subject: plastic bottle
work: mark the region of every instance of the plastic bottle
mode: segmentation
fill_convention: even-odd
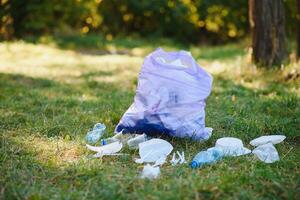
[[[112,137],[111,137],[104,139],[101,140],[101,145],[105,145],[118,141],[120,141],[124,135],[123,135],[121,131],[120,133],[118,133]]]
[[[89,131],[86,136],[86,139],[89,144],[94,144],[102,137],[105,132],[106,127],[105,125],[101,123],[98,123],[94,125],[93,130]]]
[[[149,140],[149,136],[148,138],[146,134],[141,134],[143,135],[139,135],[127,141],[127,143],[130,149],[137,149],[139,146],[139,144],[148,140]]]
[[[119,140],[112,137],[104,139],[101,139],[101,145],[106,145],[114,142],[119,141]]]
[[[213,163],[222,158],[224,154],[221,148],[217,147],[213,147],[211,148],[210,148],[205,151],[200,151],[194,158],[190,164],[191,168],[197,168],[203,166],[203,165]]]

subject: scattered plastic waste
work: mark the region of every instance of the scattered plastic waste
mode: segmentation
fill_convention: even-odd
[[[143,135],[139,135],[127,141],[127,143],[130,149],[136,149],[138,148],[140,143],[147,141],[150,138],[145,134],[141,134]]]
[[[160,173],[160,168],[158,167],[152,166],[148,164],[146,165],[145,165],[141,174],[141,178],[155,179],[159,177]]]
[[[87,133],[86,138],[87,143],[92,144],[96,144],[94,143],[98,142],[105,132],[106,127],[105,125],[101,123],[96,123],[98,124],[95,124],[92,130]]]
[[[282,142],[286,137],[287,136],[281,135],[269,135],[265,136],[262,136],[255,139],[249,142],[253,146],[257,146],[262,145],[268,143],[277,144]]]
[[[231,137],[224,137],[217,140],[215,146],[220,148],[223,150],[224,156],[239,156],[251,153],[251,150],[248,149],[243,146],[243,141],[237,138]]]
[[[105,130],[106,128],[105,124],[101,123],[96,123],[93,128],[93,130]]]
[[[128,109],[122,117],[119,123],[116,127],[115,132],[124,131],[124,133],[144,133],[150,136],[157,134],[166,134],[180,138],[189,137],[195,140],[206,140],[212,135],[212,128],[205,128],[205,111],[206,99],[209,95],[211,91],[212,81],[212,76],[199,66],[192,56],[190,52],[185,51],[173,52],[165,52],[163,49],[159,48],[145,58],[144,62],[140,71],[137,89],[133,104]]]
[[[114,142],[119,141],[119,140],[112,137],[104,139],[101,139],[101,145],[106,145]]]
[[[154,166],[159,166],[163,165],[166,161],[166,157],[162,157],[157,160],[156,161],[154,165],[152,166],[156,167]]]
[[[206,127],[205,126],[204,131],[206,134],[207,136],[203,139],[206,140],[208,139],[212,136],[213,128],[209,127]]]
[[[271,163],[275,162],[279,160],[279,156],[277,151],[273,144],[270,142],[271,143],[264,144],[257,147],[252,151],[253,154],[257,156],[260,160],[266,163]]]
[[[116,134],[112,137],[106,138],[101,140],[101,145],[106,145],[114,142],[119,141],[123,143],[130,139],[133,136],[129,134],[123,134],[122,131],[121,132]]]
[[[251,141],[250,142],[251,145],[257,147],[251,152],[255,155],[262,161],[266,163],[272,163],[277,161],[280,160],[278,152],[274,145],[280,143],[287,137],[283,135],[268,135],[266,136],[262,136],[255,139]]]
[[[173,146],[168,142],[164,140],[160,139],[153,139],[146,141],[139,144],[139,151],[140,159],[135,159],[136,163],[151,162],[155,162],[159,159],[163,157],[167,157],[171,152],[173,150]]]
[[[185,159],[185,156],[183,151],[181,154],[177,151],[177,153],[180,158],[180,162],[178,163],[182,164],[187,163]]]
[[[180,155],[179,151],[177,151],[175,155],[175,153],[174,152],[172,158],[170,162],[171,162],[172,166],[176,166],[178,164],[182,164],[187,163],[185,159],[185,156],[183,151]],[[177,159],[176,160],[176,155],[177,154],[179,158]]]
[[[172,166],[176,166],[179,162],[180,160],[180,158],[176,159],[176,155],[174,152],[172,158],[170,162],[171,162]]]
[[[210,148],[205,151],[200,151],[194,158],[190,164],[191,168],[197,168],[203,166],[203,165],[213,163],[221,159],[223,156],[224,155],[222,149],[218,147],[214,147]]]
[[[117,155],[116,153],[120,151],[122,149],[123,145],[121,142],[118,141],[116,142],[102,146],[98,147],[89,145],[90,144],[86,144],[86,146],[89,150],[97,152],[94,156],[95,157],[101,157],[105,155]]]

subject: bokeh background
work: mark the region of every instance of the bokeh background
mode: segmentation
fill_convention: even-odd
[[[152,38],[163,37],[174,39],[186,43],[203,43],[216,44],[233,41],[249,36],[248,9],[248,1],[238,1],[230,0],[226,1],[218,0],[174,0],[152,1],[142,0],[138,1],[132,0],[52,0],[28,0],[24,1],[12,0],[1,0],[1,6],[0,15],[1,19],[0,26],[1,39],[24,38],[30,36],[52,35],[97,34],[103,35],[104,39],[110,40],[119,36],[136,36]],[[295,37],[296,19],[297,9],[295,0],[284,0],[284,4],[286,16],[286,31],[289,38]]]

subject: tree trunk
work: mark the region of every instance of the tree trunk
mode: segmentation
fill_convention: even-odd
[[[297,53],[297,57],[299,60],[300,56],[300,0],[297,0],[297,17],[296,15],[297,19],[297,47],[298,45]]]
[[[253,58],[254,62],[259,65],[269,67],[273,65],[280,65],[286,56],[285,39],[285,27],[284,25],[285,21],[283,0],[249,0],[249,16],[251,16],[250,23],[253,29],[252,32],[252,38]]]

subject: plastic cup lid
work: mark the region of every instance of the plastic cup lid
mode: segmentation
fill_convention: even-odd
[[[217,140],[215,145],[216,147],[220,147],[223,151],[226,156],[238,156],[247,154],[251,152],[252,151],[248,149],[243,146],[243,141],[237,138],[231,137],[225,137]]]
[[[249,142],[253,146],[257,146],[262,145],[268,143],[277,144],[283,141],[286,137],[287,136],[281,135],[265,135],[267,136],[262,136],[255,139]]]
[[[214,146],[229,148],[241,148],[243,147],[243,143],[242,140],[238,139],[239,138],[229,137],[224,137],[222,138],[221,138],[216,141],[216,145]]]

